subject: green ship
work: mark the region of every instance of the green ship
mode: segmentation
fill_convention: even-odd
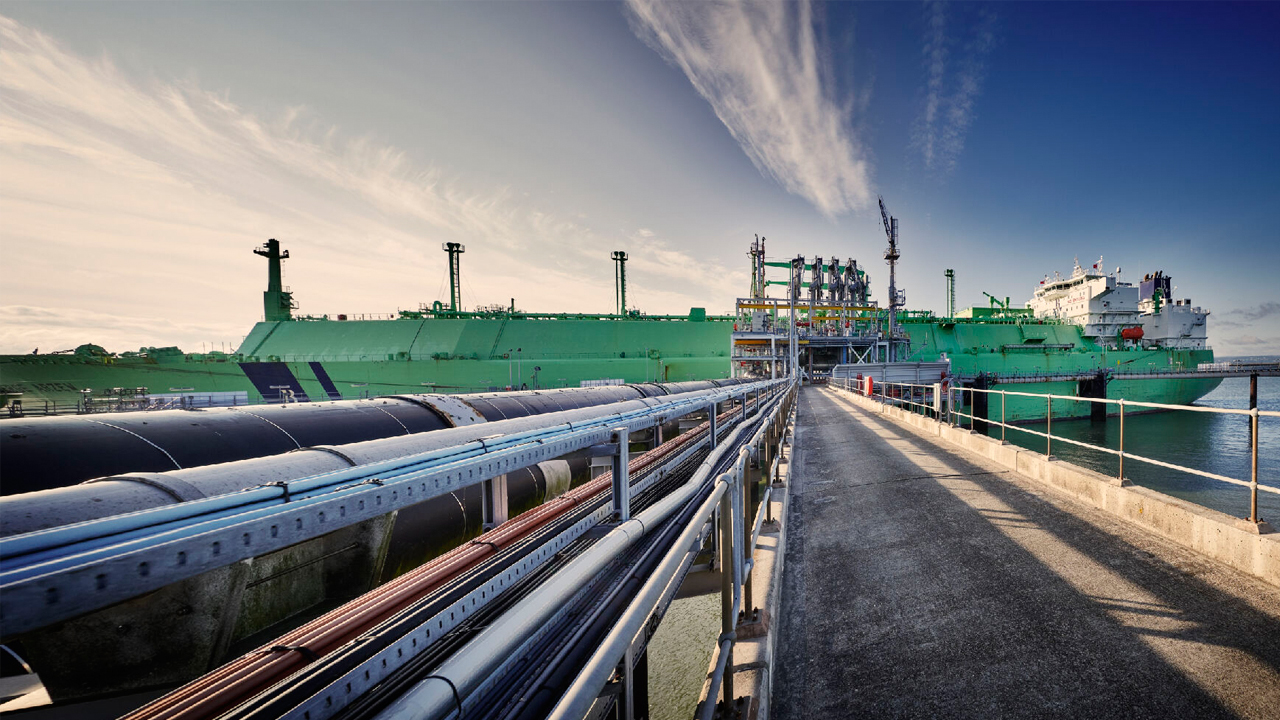
[[[1195,376],[1194,370],[1215,359],[1207,343],[1207,312],[1185,299],[1171,299],[1170,277],[1155,272],[1136,285],[1119,281],[1119,274],[1077,266],[1069,277],[1044,278],[1023,308],[992,298],[989,306],[955,311],[953,291],[946,314],[904,310],[905,298],[893,283],[897,236],[890,236],[890,308],[871,300],[871,277],[854,261],[811,259],[765,262],[763,239],[753,244],[751,297],[739,299],[736,315],[715,316],[698,307],[681,316],[646,315],[625,309],[625,253],[615,252],[618,312],[607,315],[525,313],[508,306],[464,312],[460,306],[459,244],[449,242],[450,301],[391,316],[296,316],[293,296],[281,284],[281,264],[288,256],[273,239],[254,251],[269,261],[263,320],[255,325],[235,353],[185,353],[174,346],[113,354],[91,344],[63,354],[0,356],[0,390],[11,414],[313,401],[412,393],[456,393],[515,388],[545,388],[613,383],[674,382],[786,373],[792,360],[816,376],[841,363],[947,361],[956,381],[1018,392],[1095,396],[1188,405],[1214,389],[1221,379]],[[1042,403],[1009,396],[1004,410],[1007,421],[1038,420],[1046,415]],[[1089,403],[1062,401],[1054,404],[1054,417],[1089,416]],[[765,280],[765,266],[789,268],[789,280]],[[786,298],[768,298],[769,285],[787,285]],[[797,356],[788,352],[794,311]]]
[[[1223,380],[1196,372],[1215,362],[1207,340],[1207,310],[1193,305],[1189,298],[1173,298],[1171,278],[1161,272],[1149,274],[1136,284],[1121,281],[1120,269],[1106,273],[1101,258],[1088,269],[1077,263],[1069,276],[1044,277],[1022,308],[988,294],[989,306],[955,310],[954,271],[946,270],[948,305],[945,314],[904,310],[905,294],[896,288],[897,222],[881,206],[889,247],[884,254],[890,269],[888,308],[871,299],[870,278],[855,260],[796,257],[789,261],[766,261],[763,238],[751,246],[752,280],[750,297],[738,298],[733,357],[735,373],[751,375],[776,373],[793,361],[813,377],[829,373],[837,366],[852,376],[861,364],[945,362],[953,385],[1027,393],[1189,405],[1215,389]],[[1007,397],[989,396],[987,418],[1015,422],[1042,421],[1050,411],[1043,398]],[[1053,418],[1091,417],[1093,402],[1054,400]],[[789,270],[787,280],[767,280],[766,269],[771,267]],[[773,284],[786,287],[784,298],[769,297],[766,289]]]
[[[296,316],[293,295],[281,285],[281,262],[290,256],[273,238],[254,251],[268,260],[268,284],[264,296],[264,321],[256,323],[235,352],[186,353],[173,346],[113,354],[96,345],[83,345],[67,353],[0,356],[0,390],[11,414],[332,400],[407,393],[457,393],[504,389],[717,379],[727,377],[732,317],[709,315],[700,307],[683,316],[647,315],[625,309],[625,253],[613,253],[618,271],[618,313],[608,315],[524,313],[509,307],[466,312],[461,309],[458,258],[464,247],[449,242],[451,301],[392,316]]]

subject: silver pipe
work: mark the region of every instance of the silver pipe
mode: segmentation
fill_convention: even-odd
[[[686,555],[690,544],[695,540],[725,493],[734,490],[731,472],[721,476],[709,496],[694,514],[693,521],[681,534],[645,584],[577,676],[549,716],[552,720],[578,720],[586,715],[601,688],[609,679],[620,657],[648,620]],[[721,674],[713,680],[713,690],[708,696],[710,704],[714,707]],[[737,608],[741,603],[741,595],[735,597],[730,615],[736,623]],[[728,658],[727,644],[731,644],[733,639],[724,639],[721,649],[721,658]],[[770,421],[781,405],[780,397],[771,404]]]
[[[726,674],[728,660],[733,640],[727,638],[720,643],[716,666],[712,675],[709,691],[698,716],[698,720],[712,720],[718,705],[717,698],[720,686]]]
[[[616,527],[541,586],[499,618],[433,671],[432,677],[422,680],[394,701],[377,716],[381,720],[416,720],[445,717],[457,708],[453,687],[464,701],[490,676],[529,635],[533,633],[583,586],[617,556],[668,517],[698,492],[723,454],[748,427],[744,423],[734,430],[727,441],[709,455],[686,483],[640,514]]]
[[[176,497],[124,476],[118,478],[105,478],[74,486],[0,498],[0,538],[178,503]],[[437,451],[499,435],[508,435],[567,424],[598,421],[615,415],[697,398],[704,395],[730,396],[730,389],[715,389],[558,412],[336,446],[339,451],[358,466]],[[287,482],[353,467],[332,452],[304,449],[290,453],[146,475],[146,480],[172,480],[210,497],[273,482]]]
[[[698,539],[707,519],[711,516],[730,484],[721,476],[708,497],[695,513],[693,522],[682,533],[633,601],[590,659],[548,717],[557,720],[577,719],[584,717],[594,702],[598,690],[608,681],[616,665],[616,655],[622,653],[641,629],[680,565],[688,554],[690,545]]]

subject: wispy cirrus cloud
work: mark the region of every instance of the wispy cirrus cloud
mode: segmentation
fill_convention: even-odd
[[[849,106],[837,102],[825,63],[826,52],[818,40],[810,3],[667,2],[663,0],[628,0],[629,15],[634,32],[686,75],[759,170],[781,184],[789,192],[804,198],[829,218],[867,204],[871,196],[871,168],[865,148],[852,130]]]
[[[967,134],[976,116],[975,105],[987,73],[986,60],[996,41],[996,15],[986,8],[980,9],[970,28],[959,28],[959,34],[949,28],[948,7],[942,0],[931,0],[925,3],[925,34],[922,50],[926,75],[923,108],[913,127],[911,144],[920,152],[926,169],[945,176],[953,172],[963,151]]]
[[[114,350],[176,343],[190,349],[204,342],[237,341],[259,315],[263,269],[248,249],[274,236],[294,250],[288,277],[306,312],[389,312],[435,299],[444,265],[440,243],[453,240],[469,245],[463,264],[468,303],[503,303],[514,295],[522,308],[603,312],[612,306],[612,270],[608,252],[631,231],[602,233],[577,212],[552,212],[518,189],[474,188],[462,174],[428,164],[385,142],[345,133],[302,107],[283,107],[272,116],[255,113],[194,82],[129,76],[105,56],[91,59],[69,51],[44,34],[0,15],[0,246],[7,270],[0,291],[0,353],[95,342]],[[735,291],[728,272],[709,272],[701,287],[638,267],[631,295],[649,312],[686,312],[689,306],[731,302]],[[713,261],[666,245],[664,266],[719,266]],[[663,239],[656,227],[646,241]]]

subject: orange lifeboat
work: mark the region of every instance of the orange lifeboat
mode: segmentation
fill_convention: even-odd
[[[1121,338],[1127,340],[1141,340],[1145,334],[1141,327],[1122,328],[1121,334]]]

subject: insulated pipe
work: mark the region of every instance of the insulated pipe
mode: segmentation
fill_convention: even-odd
[[[124,720],[192,720],[212,718],[306,664],[306,658],[299,652],[270,652],[270,647],[303,647],[320,657],[365,633],[421,597],[556,520],[579,505],[607,490],[611,483],[609,473],[525,513],[405,575],[237,659],[126,716]],[[629,471],[635,476],[707,433],[705,423],[659,447],[632,460]]]
[[[252,500],[239,490],[326,474],[424,453],[456,447],[495,436],[509,437],[515,434],[545,430],[550,426],[581,422],[626,413],[685,398],[683,394],[609,404],[607,414],[598,406],[540,415],[344,445],[337,448],[305,449],[284,454],[162,473],[145,473],[145,479],[178,480],[208,498],[236,493],[235,498],[224,498],[223,504],[236,507]],[[106,478],[75,486],[0,498],[0,538],[179,503],[178,499],[152,482],[142,482],[143,474],[131,474],[117,478]],[[279,495],[279,490],[269,489],[263,496]]]
[[[466,698],[519,647],[525,638],[547,620],[584,585],[615,558],[691,499],[702,489],[720,458],[748,426],[744,423],[700,465],[688,482],[632,519],[618,525],[549,580],[489,625],[456,653],[434,670],[431,677],[424,679],[392,703],[378,715],[379,720],[417,720],[443,717],[456,709],[455,688],[459,697]]]
[[[253,488],[237,495],[250,498],[249,504],[229,505],[225,496],[187,503],[181,508],[163,508],[0,541],[0,552],[8,553],[13,561],[3,580],[11,601],[18,602],[23,593],[47,595],[40,587],[54,588],[66,570],[111,567],[121,569],[143,557],[159,562],[166,542],[195,535],[220,537],[226,542],[248,524],[262,526],[280,516],[306,511],[309,507],[338,508],[343,499],[332,494],[342,482],[352,489],[365,478],[386,478],[393,488],[399,483],[464,463],[505,462],[549,441],[570,450],[602,437],[605,427],[625,425],[636,429],[656,418],[684,415],[704,402],[722,400],[728,394],[724,389],[668,398],[665,402],[639,401],[637,409],[603,414],[579,423],[565,423],[506,435],[486,443],[484,439],[468,445],[481,447],[485,461],[473,455],[457,462],[460,451],[455,447],[443,453],[419,455],[296,481],[283,488]],[[84,602],[64,605],[61,614],[26,610],[8,619],[13,632],[22,632],[41,623],[50,623],[67,614],[91,610]],[[139,594],[160,581],[114,585],[109,592],[96,594],[88,605],[105,603]],[[212,565],[206,560],[186,571],[193,574],[201,568],[224,565],[255,554],[236,543]],[[99,591],[105,588],[104,573],[92,578],[83,571],[72,580],[79,583],[97,582]],[[284,544],[284,539],[264,542],[257,554]],[[66,540],[87,530],[97,534],[87,540]],[[287,498],[272,492],[282,490],[299,498],[285,506]],[[166,524],[154,525],[153,517],[165,518]]]
[[[61,487],[95,478],[137,472],[161,472],[273,455],[311,446],[338,445],[461,426],[716,387],[710,380],[691,383],[630,385],[455,395],[426,394],[389,396],[369,399],[225,408],[103,413],[88,415],[0,419],[0,494],[11,495]]]

